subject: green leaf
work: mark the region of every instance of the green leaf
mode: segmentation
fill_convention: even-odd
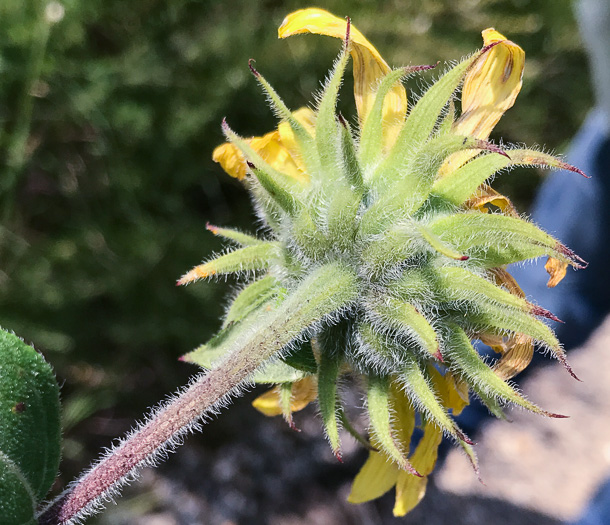
[[[13,470],[5,461],[4,475],[13,480],[18,470],[30,486],[34,498],[39,501],[44,498],[54,481],[59,467],[61,438],[59,389],[51,368],[37,351],[12,334],[0,329],[0,452],[16,466]]]
[[[35,509],[37,502],[32,489],[28,481],[19,467],[7,455],[0,451],[0,523],[8,525],[37,525],[38,523],[34,516]]]

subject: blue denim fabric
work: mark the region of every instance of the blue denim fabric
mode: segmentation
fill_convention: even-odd
[[[600,323],[610,308],[610,278],[606,269],[609,261],[610,202],[610,147],[604,115],[599,112],[592,112],[573,141],[567,156],[567,161],[583,170],[592,179],[586,179],[572,172],[560,171],[549,174],[540,189],[532,210],[531,219],[544,230],[552,234],[589,263],[587,270],[574,271],[569,269],[565,279],[556,287],[550,290],[546,285],[548,277],[544,268],[544,260],[531,264],[512,265],[509,270],[529,298],[551,311],[566,323],[554,325],[559,338],[567,349],[581,344]]]
[[[598,491],[596,495],[587,508],[582,516],[574,525],[610,525],[610,480],[608,480]]]

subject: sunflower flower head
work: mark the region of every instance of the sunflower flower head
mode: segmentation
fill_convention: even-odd
[[[487,139],[503,113],[512,106],[521,86],[524,50],[493,29],[483,31],[484,47],[445,72],[410,108],[402,81],[435,66],[411,66],[392,69],[368,40],[348,21],[320,9],[304,9],[288,15],[279,29],[279,38],[305,33],[322,34],[342,39],[342,48],[314,108],[289,109],[251,61],[250,68],[280,120],[277,129],[261,137],[242,138],[223,121],[222,128],[228,141],[214,150],[214,159],[231,175],[242,180],[251,193],[264,228],[259,236],[219,227],[207,227],[233,244],[227,252],[192,269],[179,280],[180,285],[215,275],[242,274],[248,279],[230,306],[220,332],[211,341],[183,357],[209,370],[239,346],[248,345],[266,359],[250,379],[275,386],[256,400],[254,406],[266,415],[282,415],[293,426],[292,414],[317,399],[325,433],[337,458],[341,455],[340,429],[345,429],[370,449],[369,458],[356,478],[349,499],[355,503],[368,501],[396,487],[395,515],[404,515],[422,499],[443,435],[462,447],[477,469],[473,443],[454,421],[474,394],[499,418],[505,405],[516,405],[544,416],[561,417],[539,407],[506,382],[528,365],[536,346],[550,353],[574,375],[548,321],[557,319],[550,312],[529,301],[504,267],[512,263],[546,256],[550,287],[560,282],[568,266],[581,268],[586,264],[568,248],[517,213],[508,199],[485,184],[498,172],[522,165],[578,170],[549,155],[521,147],[502,148]],[[337,382],[348,375],[365,393],[369,424],[367,439],[355,431],[346,414]],[[352,127],[336,111],[337,97],[351,57],[358,122]],[[497,360],[484,361],[472,345],[478,339],[498,352]],[[460,88],[462,104],[458,113],[455,102]]]

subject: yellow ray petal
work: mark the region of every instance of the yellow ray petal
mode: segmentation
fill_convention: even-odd
[[[317,384],[315,376],[308,376],[292,384],[292,395],[290,408],[292,412],[300,411],[317,398]],[[282,414],[281,394],[279,385],[275,387],[256,398],[252,403],[253,407],[265,415],[270,417]]]
[[[455,125],[454,129],[457,134],[476,137],[482,139],[487,139],[490,133],[505,111],[511,108],[521,88],[525,57],[523,49],[492,28],[482,31],[485,46],[497,42],[501,42],[494,47],[481,59],[475,65],[465,78],[462,94],[462,113]]]
[[[460,135],[471,136],[485,140],[505,112],[513,105],[522,85],[522,77],[525,59],[525,53],[523,49],[492,28],[488,28],[482,32],[485,46],[496,42],[500,42],[479,59],[465,77],[462,93],[462,114],[453,127],[453,132]],[[441,177],[458,168],[475,156],[478,152],[466,151],[451,155],[438,172]]]
[[[360,122],[364,122],[370,111],[374,101],[377,84],[391,69],[376,49],[364,36],[359,30],[351,26],[350,36],[351,42],[351,54],[353,61],[354,87],[354,95]],[[291,13],[284,20],[278,31],[278,38],[284,38],[298,34],[310,33],[330,36],[344,39],[346,31],[346,20],[335,16],[325,10],[317,8],[308,8]],[[407,108],[407,99],[404,87],[398,82],[387,96],[384,103],[383,117],[386,124],[385,132],[386,147],[391,147],[404,120]]]
[[[304,175],[307,172],[301,156],[301,152],[298,143],[290,125],[288,122],[283,122],[278,125],[279,140],[286,149],[297,166]],[[303,107],[293,112],[293,115],[299,123],[301,123],[310,134],[315,138],[315,114],[309,107]]]
[[[400,469],[385,455],[379,452],[371,451],[367,460],[355,478],[348,499],[351,504],[363,503],[382,496],[396,484]]]
[[[442,440],[442,431],[432,423],[425,424],[424,434],[419,442],[415,451],[411,457],[410,462],[422,476],[421,478],[404,471],[399,471],[396,489],[396,498],[393,512],[395,516],[403,516],[415,507],[425,495],[428,477],[434,468],[438,454],[438,448]]]
[[[545,265],[545,269],[549,275],[549,279],[547,283],[547,287],[555,287],[565,277],[568,265],[568,263],[557,259],[552,257],[549,257]]]
[[[299,167],[293,158],[290,152],[282,143],[279,131],[275,130],[260,137],[254,137],[247,140],[250,146],[267,162],[276,169],[281,172],[303,182],[308,181],[308,177]],[[230,175],[241,180],[245,177],[247,170],[246,161],[239,149],[230,143],[225,143],[214,149],[212,156],[214,161],[220,163],[221,167]]]

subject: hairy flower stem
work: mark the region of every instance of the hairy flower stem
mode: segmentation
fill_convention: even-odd
[[[100,508],[104,497],[118,492],[119,488],[143,467],[153,462],[158,454],[176,445],[176,439],[185,434],[204,417],[222,406],[229,396],[236,393],[258,368],[289,345],[297,337],[324,318],[349,305],[356,294],[356,277],[338,264],[328,264],[315,271],[298,286],[287,299],[274,309],[269,310],[233,341],[230,353],[207,373],[198,377],[188,388],[173,401],[154,412],[147,423],[134,433],[70,487],[38,517],[40,525],[67,525]]]
[[[84,514],[91,512],[99,500],[112,491],[116,490],[126,479],[149,461],[173,439],[185,433],[195,423],[238,387],[260,364],[268,355],[246,360],[241,353],[231,357],[221,366],[205,374],[200,375],[196,380],[184,393],[154,416],[151,420],[79,480],[38,517],[40,525],[57,525],[70,523]]]

